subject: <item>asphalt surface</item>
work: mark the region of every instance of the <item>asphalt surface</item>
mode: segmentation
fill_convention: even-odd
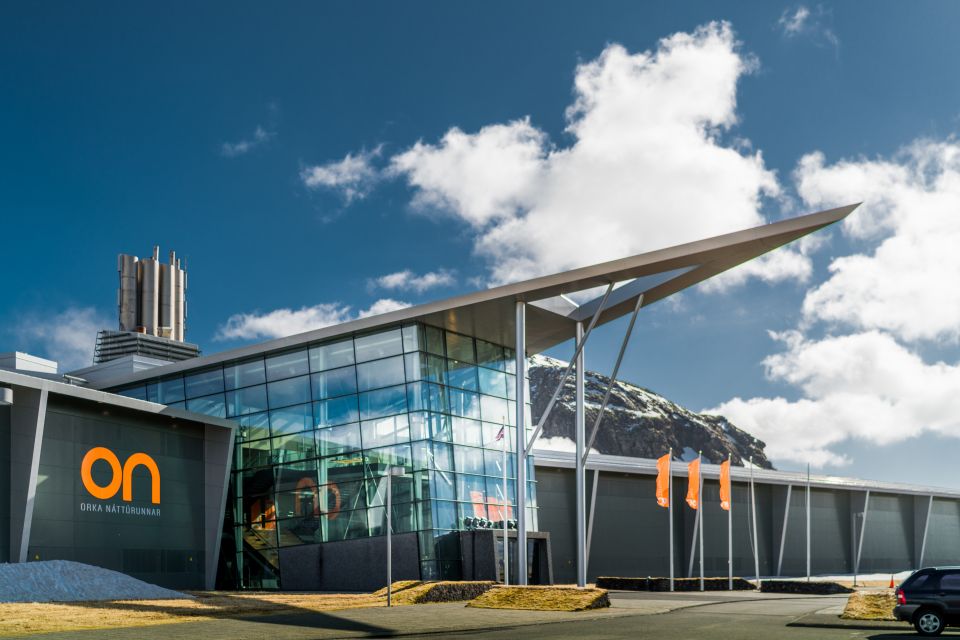
[[[491,638],[516,639],[535,638],[618,639],[623,638],[690,639],[725,638],[744,640],[849,638],[883,640],[898,638],[917,638],[910,627],[901,623],[847,624],[837,618],[847,597],[782,596],[749,592],[670,593],[636,593],[612,592],[612,608],[580,613],[534,612],[473,609],[454,604],[353,610],[324,613],[305,613],[140,627],[36,635],[28,636],[34,640],[141,640],[177,639],[190,640],[314,640],[342,638],[379,638],[397,636],[412,638]],[[960,639],[960,630],[944,634]]]

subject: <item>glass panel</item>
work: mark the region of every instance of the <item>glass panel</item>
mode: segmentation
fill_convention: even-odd
[[[480,396],[477,394],[453,388],[448,388],[448,394],[450,405],[450,411],[453,415],[471,418],[480,418]]]
[[[401,330],[397,328],[390,330],[355,338],[356,361],[361,362],[402,354],[403,348]]]
[[[359,420],[358,400],[357,396],[350,395],[314,403],[314,423],[318,428],[351,422],[355,422]]]
[[[392,498],[393,502],[411,502],[414,498],[414,478],[411,474],[406,476],[394,476],[391,483],[392,487]],[[366,491],[367,505],[370,507],[377,506],[381,506],[385,504],[387,480],[385,475],[383,476],[371,478],[366,481]]]
[[[497,369],[503,371],[505,367],[503,347],[478,339],[477,338],[476,343],[478,363],[486,367]]]
[[[118,395],[123,395],[121,396],[142,400],[147,400],[146,386],[143,384],[135,386],[118,391]]]
[[[298,491],[305,488],[315,488],[317,484],[317,468],[314,461],[300,462],[278,465],[274,469],[276,476],[275,491],[282,492]],[[300,511],[288,513],[278,505],[279,517],[291,517]]]
[[[363,422],[361,428],[363,448],[367,449],[375,447],[404,443],[410,441],[408,416],[405,414]]]
[[[217,394],[200,398],[189,399],[186,406],[187,410],[216,417],[226,417],[224,396],[221,392]]]
[[[427,351],[441,357],[445,355],[443,333],[440,329],[430,326],[424,326],[424,333]]]
[[[417,351],[419,347],[418,330],[418,325],[407,325],[402,328],[402,336],[404,351],[407,352],[412,352]]]
[[[283,406],[310,402],[310,381],[308,376],[301,376],[280,381],[268,383],[268,392],[270,407],[274,408]]]
[[[335,515],[327,516],[327,541],[331,541],[351,539],[368,536],[369,532],[366,510],[361,509],[356,511],[342,512]]]
[[[165,404],[169,404],[173,402],[179,402],[185,400],[184,387],[184,382],[182,376],[160,380],[158,384],[158,402]]]
[[[457,473],[461,474],[465,473],[482,475],[484,472],[484,467],[483,450],[471,447],[455,446],[454,451],[455,464]]]
[[[247,440],[252,440],[269,437],[269,415],[265,413],[252,414],[239,417],[241,427],[238,431],[238,437]]]
[[[341,483],[351,481],[359,481],[363,479],[363,456],[359,453],[346,454],[318,460],[319,474],[321,481]]]
[[[353,339],[348,339],[339,342],[311,347],[309,351],[310,363],[310,367],[312,371],[321,371],[346,366],[354,363]]]
[[[392,518],[390,525],[393,534],[416,531],[416,505],[412,503],[403,503],[401,504],[393,504],[391,508]],[[380,506],[368,509],[368,519],[370,523],[370,535],[385,535],[386,530],[385,507]]]
[[[272,434],[273,436],[299,432],[311,429],[313,425],[313,419],[311,408],[309,404],[304,404],[270,411],[270,419]]]
[[[433,514],[433,522],[435,527],[447,529],[453,529],[457,528],[457,512],[456,503],[437,500],[433,502],[434,507]]]
[[[225,366],[224,371],[225,386],[227,390],[235,389],[265,383],[264,361],[261,357],[256,359]]]
[[[453,447],[448,444],[434,442],[433,445],[433,463],[435,469],[447,471],[454,471]]]
[[[277,380],[297,376],[304,375],[309,372],[308,355],[306,350],[299,350],[301,351],[289,352],[266,357],[266,377],[268,381]]]
[[[483,446],[483,432],[481,423],[471,420],[460,418],[453,418],[452,423],[453,440],[457,445]]]
[[[146,392],[145,399],[148,401],[157,403],[159,400],[158,386],[156,382],[148,382],[146,385]]]
[[[510,408],[506,399],[484,395],[480,397],[482,418],[486,421],[501,424],[506,424],[509,420]]]
[[[275,461],[279,463],[316,457],[315,443],[312,431],[288,435],[272,438],[273,456]]]
[[[368,478],[375,478],[385,475],[387,467],[403,467],[405,473],[410,474],[413,470],[411,449],[409,445],[397,445],[377,449],[365,450],[363,454],[365,467],[365,473]]]
[[[321,496],[321,508],[326,513],[334,514],[341,510],[349,511],[364,507],[366,503],[364,483],[360,481],[349,481],[345,482],[330,483],[319,488]]]
[[[365,420],[388,415],[407,412],[406,391],[404,384],[398,386],[360,394],[359,401],[361,419]]]
[[[447,471],[438,471],[430,474],[433,481],[431,489],[433,498],[454,500],[456,497],[455,474]]]
[[[314,399],[323,399],[357,393],[356,370],[351,366],[319,373],[312,374],[311,379]]]
[[[477,376],[477,367],[471,364],[455,360],[448,360],[448,375],[449,385],[472,391],[478,391]]]
[[[279,520],[277,524],[279,539],[279,547],[285,547],[323,542],[319,515],[311,514],[290,519]],[[301,504],[309,510],[309,504],[307,500],[302,500],[297,504]],[[299,499],[299,495],[288,499]]]
[[[245,388],[234,391],[228,391],[226,394],[227,416],[231,417],[249,413],[264,411],[268,409],[266,389],[265,385]]]
[[[404,365],[403,356],[389,358],[357,365],[357,377],[358,389],[363,391],[404,383]]]
[[[410,433],[411,440],[430,439],[430,433],[429,414],[423,413],[409,413]]]
[[[516,374],[516,364],[515,351],[512,349],[504,347],[505,368],[506,372],[512,374]]]
[[[502,372],[481,367],[478,368],[479,384],[479,390],[482,394],[491,395],[499,397],[507,397],[507,375]]]
[[[192,398],[225,391],[224,390],[222,369],[218,368],[201,372],[190,375],[185,378],[185,382],[186,398]]]
[[[482,476],[468,475],[461,473],[456,474],[458,496],[461,501],[475,503],[486,503],[486,479]]]
[[[431,413],[429,415],[432,438],[436,441],[448,442],[452,441],[452,418],[441,414]]]
[[[447,397],[443,387],[425,382],[407,384],[409,408],[411,411],[424,410],[436,412],[449,412],[449,406],[447,402]]]
[[[476,363],[476,357],[474,351],[473,338],[446,331],[446,345],[448,358],[472,363]]]
[[[361,449],[360,430],[359,425],[355,423],[316,430],[317,449],[320,456],[327,456]]]
[[[271,460],[271,451],[269,439],[245,442],[240,445],[240,468],[246,468],[261,467],[269,464]]]

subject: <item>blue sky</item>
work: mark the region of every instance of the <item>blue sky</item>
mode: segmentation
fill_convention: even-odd
[[[96,328],[115,326],[116,253],[147,254],[155,243],[186,258],[190,277],[188,337],[210,353],[303,326],[465,292],[480,286],[692,239],[699,229],[725,230],[864,199],[855,221],[782,260],[646,310],[627,355],[623,376],[696,410],[716,408],[768,441],[777,466],[798,469],[808,460],[825,472],[958,486],[948,470],[960,431],[956,402],[958,305],[950,239],[959,238],[956,131],[960,123],[960,87],[953,67],[960,50],[954,31],[960,7],[948,2],[773,3],[769,2],[431,3],[138,4],[6,4],[0,11],[0,219],[5,296],[0,301],[0,350],[23,349],[76,365],[88,360]],[[623,323],[603,329],[587,352],[590,368],[610,371]],[[535,221],[558,234],[563,256],[549,255],[526,237]]]

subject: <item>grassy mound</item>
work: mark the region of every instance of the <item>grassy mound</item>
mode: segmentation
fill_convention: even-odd
[[[805,594],[816,595],[831,595],[838,594],[851,593],[855,590],[835,582],[814,581],[810,582],[799,580],[795,581],[789,580],[764,580],[761,585],[761,592],[769,593]]]
[[[404,580],[402,581],[396,581],[392,583],[392,593],[396,594],[401,591],[423,584],[422,581],[416,580]],[[376,597],[386,597],[388,588],[384,587],[370,594]]]
[[[434,582],[406,581],[394,583],[392,602],[398,605],[407,605],[449,602],[458,602],[471,600],[484,593],[496,584],[491,581],[456,581]],[[382,599],[386,599],[386,590],[385,588],[373,594]]]
[[[875,620],[894,621],[893,609],[896,604],[895,595],[891,592],[874,592],[864,591],[851,594],[840,618],[855,620]]]
[[[469,602],[466,606],[477,608],[535,610],[546,611],[582,611],[611,606],[606,590],[594,588],[581,589],[568,587],[538,587],[534,586],[520,587],[509,587],[497,586]]]
[[[664,592],[670,590],[670,578],[656,577],[637,578],[627,577],[597,577],[596,586],[603,589]],[[674,578],[674,591],[700,591],[700,578]],[[729,590],[729,578],[704,578],[704,590],[708,591]],[[742,578],[733,578],[733,590],[750,590],[755,589],[755,585]]]

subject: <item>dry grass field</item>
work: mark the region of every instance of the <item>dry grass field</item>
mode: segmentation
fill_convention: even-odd
[[[863,620],[894,620],[893,609],[896,603],[895,594],[891,591],[857,591],[850,596],[841,617],[846,619]]]
[[[56,603],[0,603],[0,637],[60,631],[141,626],[271,614],[342,610],[352,608],[385,606],[387,599],[371,594],[292,594],[261,592],[250,593],[210,592],[199,592],[194,599]]]
[[[469,602],[466,606],[478,608],[513,609],[548,611],[581,611],[598,608],[609,607],[610,603],[606,590],[594,588],[579,589],[574,587],[539,587],[535,586],[519,587],[509,587],[497,586]]]

